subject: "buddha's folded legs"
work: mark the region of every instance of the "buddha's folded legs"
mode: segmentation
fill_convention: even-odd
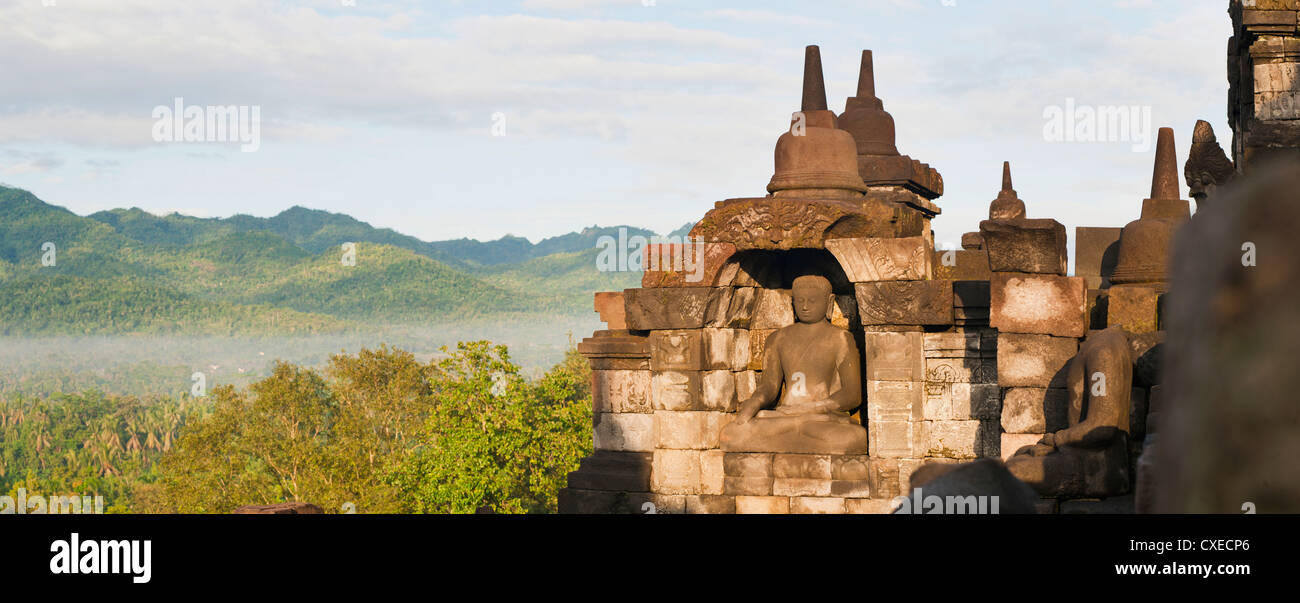
[[[721,436],[722,447],[727,450],[753,452],[779,452],[821,454],[862,454],[866,453],[867,439],[866,429],[847,418],[828,415],[783,416],[765,413],[744,424],[732,424],[723,429]]]
[[[1104,496],[1125,492],[1128,487],[1128,471],[1123,462],[1122,450],[1116,451],[1117,445],[1109,449],[1083,449],[1071,447],[1064,447],[1052,453],[1040,456],[1017,454],[1006,461],[1007,468],[1013,475],[1031,486],[1042,496]]]

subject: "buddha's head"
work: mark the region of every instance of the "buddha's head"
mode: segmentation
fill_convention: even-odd
[[[823,276],[810,275],[796,278],[792,285],[792,294],[794,310],[798,322],[810,324],[827,321],[834,298],[831,282]]]

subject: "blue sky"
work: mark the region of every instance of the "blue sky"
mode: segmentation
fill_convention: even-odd
[[[665,232],[700,217],[719,199],[765,195],[774,144],[799,104],[803,46],[821,45],[831,108],[840,110],[854,90],[860,51],[874,50],[878,93],[896,120],[899,151],[939,168],[947,188],[934,228],[939,245],[957,246],[962,232],[976,230],[999,186],[1001,161],[1011,160],[1016,186],[1032,217],[1051,217],[1074,226],[1118,226],[1136,218],[1150,187],[1152,152],[1134,152],[1131,141],[1055,142],[1044,139],[1044,111],[1051,106],[1150,107],[1154,128],[1175,127],[1181,163],[1196,119],[1209,119],[1227,149],[1225,51],[1231,31],[1224,0],[1037,1],[923,0],[692,2],[672,0],[373,1],[367,0],[177,2],[155,0],[0,0],[0,52],[7,70],[0,82],[0,180],[82,214],[118,206],[205,216],[272,215],[294,205],[337,211],[428,240],[519,235],[535,240],[588,226],[630,224]],[[179,97],[187,104],[257,106],[262,118],[259,149],[245,153],[237,142],[155,142],[152,110]],[[504,136],[492,136],[496,114],[504,115]]]

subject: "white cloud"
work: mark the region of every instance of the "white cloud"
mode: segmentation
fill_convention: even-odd
[[[521,6],[526,9],[567,11],[580,10],[586,10],[611,6],[619,7],[626,6],[657,6],[656,0],[523,0]]]

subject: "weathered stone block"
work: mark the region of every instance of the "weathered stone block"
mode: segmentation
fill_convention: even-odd
[[[923,382],[886,381],[868,381],[867,394],[867,416],[869,421],[905,421],[920,420],[922,416],[922,403],[925,387]]]
[[[980,222],[980,231],[983,236],[991,270],[995,273],[1006,272],[1058,275],[1067,274],[1067,237],[1064,225],[1052,219],[1027,219],[1023,220],[988,220]]]
[[[995,383],[928,383],[922,418],[926,420],[945,420],[998,419],[1001,414],[1000,386]]]
[[[923,423],[926,434],[926,456],[961,459],[971,459],[986,456],[993,456],[1000,442],[990,442],[990,436],[997,438],[997,431],[982,421],[971,420],[969,421],[928,421]]]
[[[762,371],[767,342],[776,329],[750,330],[750,361],[747,368],[751,370]]]
[[[596,450],[593,454],[581,460],[579,469],[568,474],[568,487],[586,490],[606,490],[628,492],[636,492],[649,491],[651,478],[652,454],[648,452],[632,452],[601,450]]]
[[[1160,292],[1154,288],[1134,285],[1117,285],[1110,288],[1108,293],[1107,326],[1117,325],[1130,333],[1150,333],[1159,330],[1159,306]]]
[[[727,371],[709,371],[702,374],[702,399],[703,410],[726,412],[734,412],[737,408],[736,384],[734,373]]]
[[[709,313],[706,317],[706,327],[719,328],[746,329],[750,326],[757,298],[756,289],[752,287],[727,287],[718,289],[718,301],[709,306]]]
[[[876,421],[868,420],[869,440],[869,455],[878,458],[906,458],[919,456],[914,436],[913,421]]]
[[[1017,434],[1040,434],[1054,432],[1067,427],[1068,398],[1066,389],[1025,388],[1015,387],[1006,390],[1001,417],[1001,426],[1006,433]]]
[[[697,411],[682,412],[657,410],[653,415],[656,424],[657,440],[657,447],[663,449],[683,449],[706,450],[718,447],[718,439],[720,430],[735,417],[732,413]]]
[[[856,283],[856,288],[860,319],[863,325],[953,325],[953,294],[952,281],[940,281],[893,281],[866,283]]]
[[[1300,119],[1300,92],[1294,91],[1284,92],[1259,92],[1255,94],[1255,111],[1257,119],[1274,120],[1289,120]]]
[[[648,356],[641,358],[594,357],[589,357],[588,360],[592,370],[649,370],[649,361]]]
[[[646,288],[663,287],[701,287],[717,285],[719,273],[736,251],[735,246],[725,243],[709,243],[687,242],[675,244],[650,244],[645,247],[643,253],[644,270],[642,286]]]
[[[783,514],[790,514],[790,498],[783,496],[736,496],[736,514],[764,514],[768,515]]]
[[[981,334],[977,331],[959,330],[955,331],[936,333],[924,333],[923,338],[925,357],[930,358],[963,358],[967,356],[978,356],[981,349]]]
[[[675,330],[655,331],[650,336],[651,355],[650,360],[651,369],[655,371],[677,370],[692,371],[704,370],[706,363],[703,331],[696,329],[690,330]]]
[[[654,450],[651,484],[654,492],[662,494],[700,494],[701,481],[700,450]]]
[[[991,292],[991,306],[990,325],[1003,333],[1018,333],[1043,334],[1064,337],[1082,337],[1086,331],[1087,322],[1085,318],[1085,284],[1083,278],[1042,275],[1012,274],[995,274],[990,284]]]
[[[872,494],[869,480],[831,480],[830,485],[830,490],[831,496],[847,498],[870,498]]]
[[[903,381],[918,382],[924,380],[923,334],[919,332],[895,333],[867,332],[864,341],[864,352],[867,380],[872,381]]]
[[[999,335],[999,347],[997,361],[999,384],[1004,387],[1064,387],[1063,369],[1078,351],[1078,341],[1071,338],[1006,333]]]
[[[1300,63],[1289,62],[1277,63],[1270,63],[1258,62],[1253,65],[1255,89],[1256,92],[1288,92],[1300,90]]]
[[[651,400],[655,410],[682,411],[707,410],[703,400],[703,386],[701,373],[697,371],[665,371],[652,373],[651,390]]]
[[[845,498],[796,497],[792,497],[790,503],[790,514],[844,514],[845,510]]]
[[[750,340],[748,331],[739,329],[719,329],[707,328],[702,331],[702,336],[704,343],[704,370],[725,370],[734,371],[745,370],[750,360]]]
[[[732,496],[770,496],[773,492],[773,477],[746,477],[724,476],[724,494]]]
[[[756,293],[757,299],[750,327],[755,330],[770,329],[777,329],[794,324],[795,320],[793,310],[791,291],[778,289],[758,289]]]
[[[773,477],[773,453],[738,453],[726,452],[723,458],[725,475],[731,477]]]
[[[831,480],[827,479],[801,478],[784,478],[776,477],[773,482],[773,494],[777,496],[802,496],[821,497],[830,496]]]
[[[593,417],[593,430],[594,446],[596,450],[625,451],[650,451],[654,449],[656,440],[655,423],[651,414],[622,413],[596,413]]]
[[[1119,239],[1123,229],[1119,227],[1077,227],[1075,239],[1075,275],[1086,278],[1091,277],[1095,278],[1097,284],[1089,286],[1093,288],[1109,287],[1109,279],[1118,261]]]
[[[900,481],[900,467],[904,461],[898,459],[880,458],[872,458],[870,483],[874,498],[891,498],[900,494],[906,482]]]
[[[773,459],[773,476],[779,478],[793,478],[832,479],[831,455],[795,454],[776,454]]]
[[[870,457],[866,455],[831,455],[831,477],[835,480],[870,480]]]
[[[630,289],[624,291],[626,321],[629,329],[640,330],[696,329],[704,326],[706,317],[718,313],[718,304],[723,303],[722,289],[707,287]]]
[[[880,515],[892,513],[894,509],[890,500],[882,499],[845,499],[845,510],[846,514],[876,514]]]
[[[689,495],[685,497],[687,514],[736,514],[735,496],[717,495]]]
[[[903,238],[840,239],[826,241],[826,248],[837,258],[850,282],[899,281],[927,280],[931,278],[932,244],[924,237],[907,237]]]
[[[625,331],[597,331],[593,336],[583,339],[577,346],[578,352],[588,359],[593,370],[645,370],[649,368],[648,360],[650,353],[649,338],[645,336],[635,335]]]
[[[626,330],[625,304],[622,292],[599,292],[594,294],[594,306],[602,321],[606,323],[608,330]]]
[[[630,370],[592,370],[592,381],[593,410],[597,413],[615,412],[622,413],[650,413],[653,409],[651,398],[651,375],[650,371]]]
[[[992,358],[971,357],[967,358],[926,358],[926,384],[951,383],[994,383],[998,382],[996,360]]]
[[[1000,438],[1001,440],[1001,457],[1004,461],[1014,455],[1017,451],[1026,446],[1031,446],[1036,444],[1042,439],[1045,434],[1017,434],[1003,433]]]
[[[701,486],[700,490],[701,494],[720,495],[724,493],[725,470],[724,465],[724,452],[720,450],[705,450],[700,454],[701,474]]]
[[[933,279],[959,281],[987,281],[992,275],[986,250],[940,250],[933,253]]]

